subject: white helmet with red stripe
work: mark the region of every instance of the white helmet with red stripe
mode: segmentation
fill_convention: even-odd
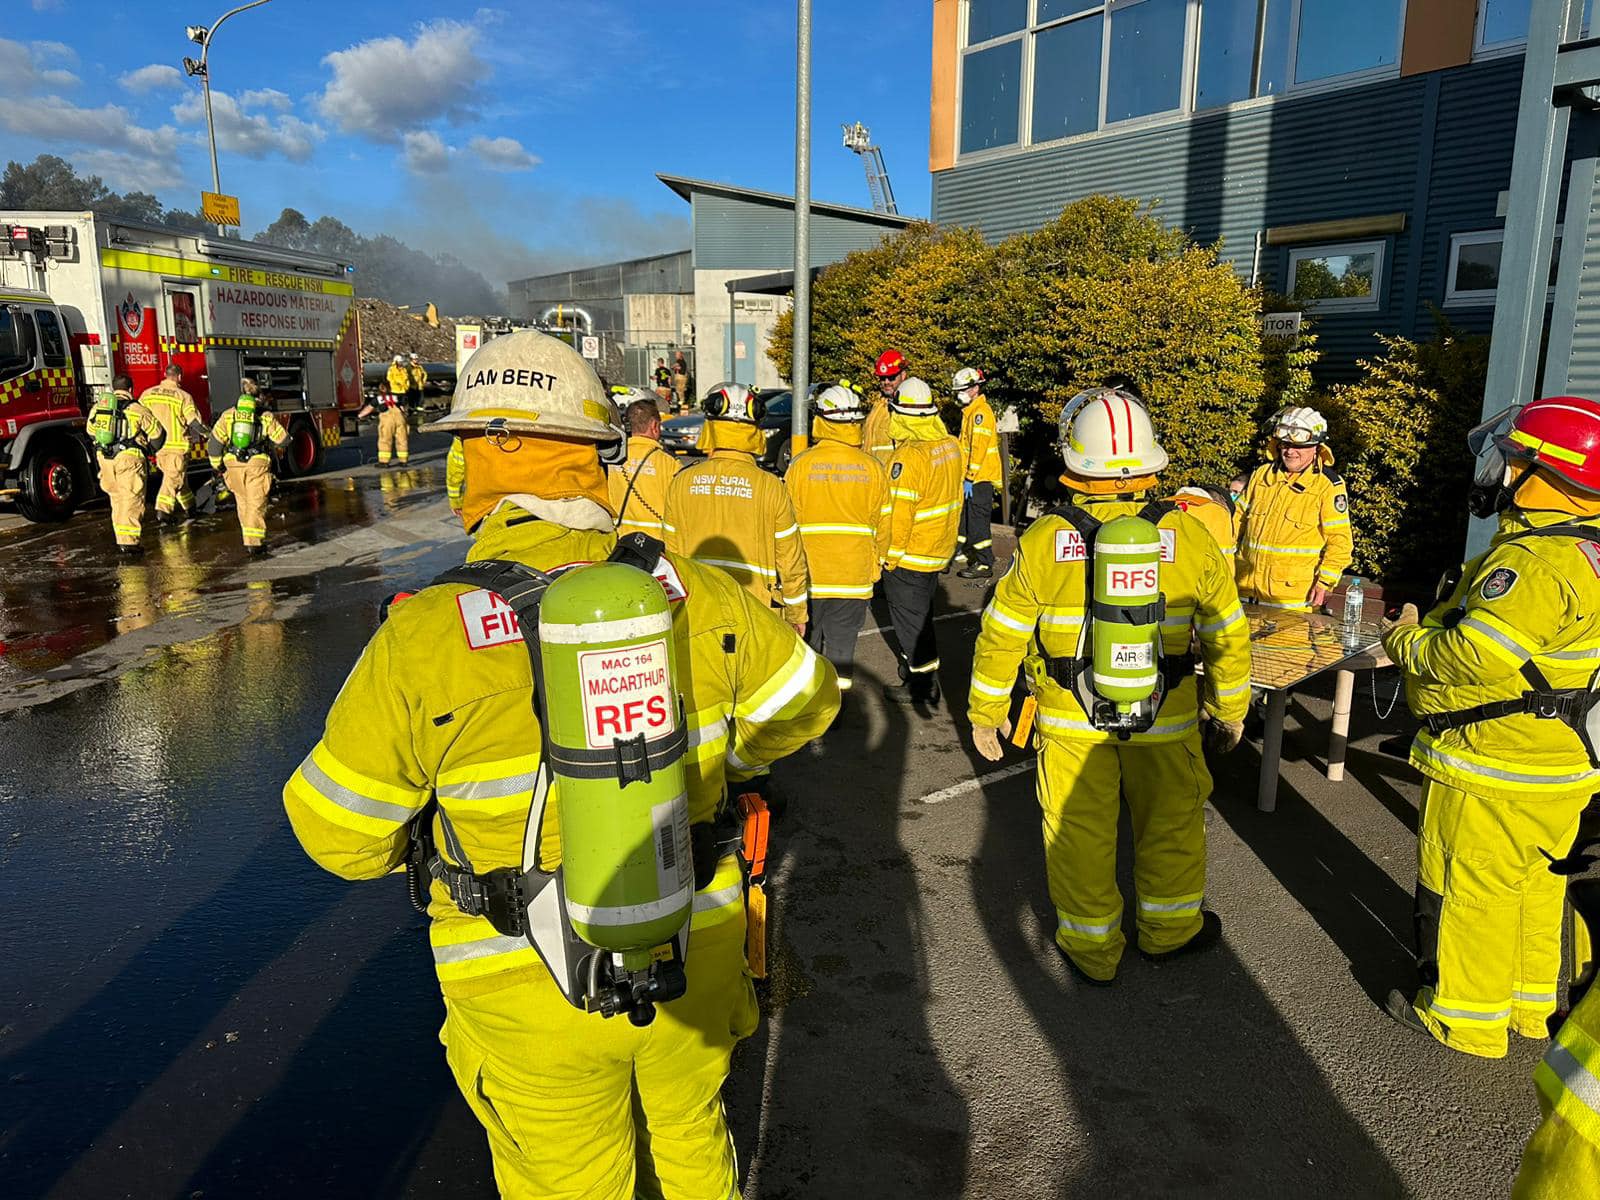
[[[1141,401],[1122,387],[1099,387],[1081,392],[1063,408],[1059,423],[1060,443],[1067,471],[1085,479],[1118,479],[1152,475],[1164,469],[1169,460],[1166,451],[1157,443],[1150,418]]]

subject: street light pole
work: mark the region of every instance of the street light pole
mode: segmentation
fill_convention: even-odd
[[[185,30],[190,39],[201,46],[202,53],[198,62],[186,57],[184,61],[185,69],[190,76],[199,76],[202,80],[204,105],[207,124],[214,193],[221,193],[220,177],[208,65],[209,50],[217,32],[228,19],[239,13],[269,2],[269,0],[253,0],[226,12],[209,27],[191,25]],[[225,236],[226,227],[220,224],[217,228],[219,236]]]
[[[791,446],[795,452],[806,446],[809,433],[808,408],[811,311],[809,246],[811,141],[811,62],[812,0],[797,0],[797,84],[795,169],[794,294],[791,373],[792,395]]]

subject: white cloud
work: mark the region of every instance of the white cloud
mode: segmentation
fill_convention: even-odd
[[[34,43],[30,46],[0,37],[0,96],[27,95],[74,86],[81,82],[77,76],[59,64],[67,62],[76,63],[76,55],[58,43]],[[68,51],[65,55],[53,53],[56,48]],[[52,62],[57,65],[44,65]]]
[[[271,116],[250,112],[229,93],[212,90],[213,117],[219,149],[256,159],[279,155],[294,162],[304,162],[310,158],[315,146],[324,136],[323,130],[292,115]],[[204,127],[205,122],[203,95],[192,91],[172,107],[172,115],[182,124]],[[246,98],[261,99],[262,93],[245,93]]]
[[[441,21],[423,26],[411,42],[394,36],[369,40],[326,56],[323,61],[332,69],[333,78],[316,101],[318,112],[345,132],[365,135],[384,141],[396,141],[404,131],[442,119],[462,119],[471,114],[481,83],[490,71],[477,52],[479,30],[459,22]]]
[[[97,149],[73,154],[73,165],[81,171],[100,176],[113,190],[155,192],[179,189],[185,185],[186,177],[175,159],[168,157],[154,157],[123,153],[115,150]]]
[[[509,172],[530,170],[542,160],[526,150],[520,142],[510,137],[491,138],[476,136],[469,141],[468,148],[490,169]]]
[[[271,109],[281,112],[289,112],[294,106],[289,96],[281,91],[268,88],[242,92],[239,98],[240,106],[249,109]]]
[[[32,9],[37,12],[42,12],[58,10],[62,7],[62,0],[32,0]]]
[[[56,96],[43,97],[15,97],[0,105],[0,130],[48,144],[53,150],[70,153],[79,168],[103,175],[114,188],[150,191],[175,186],[183,180],[177,157],[185,138],[171,125],[153,129],[138,125],[129,111],[112,103],[95,108],[82,107]]]
[[[402,160],[407,170],[414,174],[425,175],[442,173],[448,169],[454,151],[436,134],[430,131],[412,131],[404,134]]]
[[[149,64],[136,70],[125,73],[118,78],[118,82],[125,90],[138,94],[143,94],[165,90],[177,90],[183,87],[183,75],[177,68],[163,64]]]

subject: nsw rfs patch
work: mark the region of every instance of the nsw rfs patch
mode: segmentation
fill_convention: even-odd
[[[984,418],[982,414],[974,414],[974,426],[982,425],[984,421]]]
[[[1499,599],[1511,591],[1518,578],[1516,571],[1505,567],[1499,567],[1489,573],[1484,579],[1479,589],[1481,597],[1488,601]]]
[[[892,465],[890,475],[891,480],[897,480],[901,476],[904,464],[897,462]]]
[[[473,651],[522,642],[520,626],[516,614],[499,594],[485,589],[476,589],[457,596],[458,609],[468,645]]]
[[[1341,493],[1334,495],[1333,505],[1336,511],[1340,513],[1346,512],[1348,507],[1346,494]]]

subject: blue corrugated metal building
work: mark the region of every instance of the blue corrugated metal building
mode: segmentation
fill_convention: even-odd
[[[1098,192],[1154,203],[1161,218],[1206,243],[1221,241],[1223,256],[1251,280],[1302,301],[1315,316],[1327,379],[1350,375],[1357,357],[1376,351],[1375,331],[1427,336],[1437,309],[1459,328],[1487,332],[1491,324],[1526,33],[1526,0],[1135,0],[934,0],[933,219],[977,227],[991,239],[1038,227],[1075,199]],[[1574,121],[1573,154],[1594,136]]]

